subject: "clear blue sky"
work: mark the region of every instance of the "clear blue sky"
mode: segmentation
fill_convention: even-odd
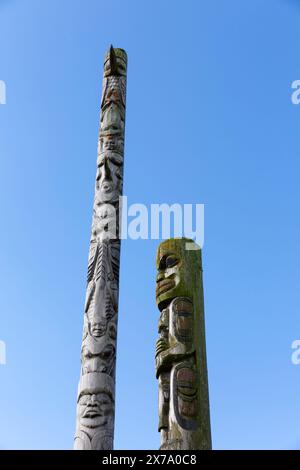
[[[1,197],[0,266],[0,338],[7,344],[7,366],[0,365],[0,449],[71,449],[74,431],[87,261],[94,186],[103,56],[110,43],[126,49],[129,57],[126,136],[125,192],[129,203],[205,203],[205,243],[203,252],[208,359],[213,445],[215,449],[300,449],[300,366],[291,365],[291,341],[300,338],[299,253],[300,227],[299,212],[300,190],[300,107],[291,103],[291,82],[300,78],[300,0],[189,0],[182,2],[155,0],[43,0],[0,0],[0,78],[7,84],[7,104],[0,106]],[[125,241],[122,247],[119,322],[115,448],[120,449],[159,448],[157,426],[157,384],[154,374],[154,353],[158,314],[155,304],[155,253],[158,241]]]

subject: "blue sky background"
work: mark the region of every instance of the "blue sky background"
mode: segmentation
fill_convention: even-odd
[[[213,447],[217,449],[300,449],[300,366],[291,365],[291,341],[300,338],[299,253],[300,227],[299,212],[300,190],[300,107],[291,103],[291,82],[300,78],[299,39],[300,1],[276,0],[189,0],[182,2],[155,0],[88,0],[0,0],[0,78],[7,84],[7,104],[0,107],[1,198],[0,263],[0,338],[7,344],[7,366],[0,365],[0,449],[71,449],[74,431],[86,274],[94,186],[103,58],[109,44],[126,49],[129,56],[124,191],[130,203],[205,203],[205,243],[203,253],[207,340]],[[157,384],[154,374],[154,353],[158,314],[155,304],[155,253],[158,241],[123,241],[120,290],[115,448],[120,449],[157,449],[160,443],[157,428]]]

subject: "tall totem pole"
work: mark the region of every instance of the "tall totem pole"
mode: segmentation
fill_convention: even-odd
[[[211,449],[211,439],[209,405],[205,334],[201,252],[200,248],[191,240],[183,238],[173,238],[160,243],[157,254],[157,278],[156,299],[160,314],[158,329],[160,336],[156,344],[156,374],[159,385],[159,430],[161,437],[161,450],[198,450]]]
[[[88,264],[87,287],[84,315],[83,335],[81,353],[81,373],[78,387],[77,410],[77,419],[74,449],[83,450],[109,450],[113,448],[115,403],[115,382],[118,305],[120,248],[119,199],[122,193],[124,146],[126,85],[127,56],[123,49],[116,49],[111,46],[105,58],[101,108],[101,115],[98,148],[97,168],[91,237]]]

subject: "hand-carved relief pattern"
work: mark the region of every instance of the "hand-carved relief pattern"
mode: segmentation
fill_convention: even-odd
[[[77,412],[77,421],[74,448],[85,450],[109,450],[113,448],[116,351],[118,307],[119,273],[120,245],[119,232],[119,198],[122,194],[126,88],[126,79],[127,57],[124,50],[111,48],[105,57],[101,107],[101,113],[93,217],[88,266],[86,298],[84,312],[84,322],[81,355],[81,375],[78,389]]]
[[[186,239],[171,239],[162,243],[158,249],[157,262],[157,279],[156,298],[158,306],[161,312],[158,326],[159,338],[156,344],[156,375],[158,379],[159,391],[159,424],[158,429],[161,436],[161,450],[188,450],[207,449],[211,448],[208,390],[205,343],[203,300],[202,296],[201,257],[200,250],[185,251]]]

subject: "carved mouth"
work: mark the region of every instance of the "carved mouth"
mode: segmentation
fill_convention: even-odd
[[[170,290],[175,287],[175,281],[172,279],[166,279],[161,281],[160,281],[157,283],[156,294],[158,296]]]
[[[97,337],[101,337],[105,332],[105,329],[100,327],[99,328],[95,327],[91,330],[93,336]]]
[[[99,410],[93,409],[88,409],[88,411],[87,409],[83,415],[84,418],[93,418],[97,416],[101,416],[101,414]]]

